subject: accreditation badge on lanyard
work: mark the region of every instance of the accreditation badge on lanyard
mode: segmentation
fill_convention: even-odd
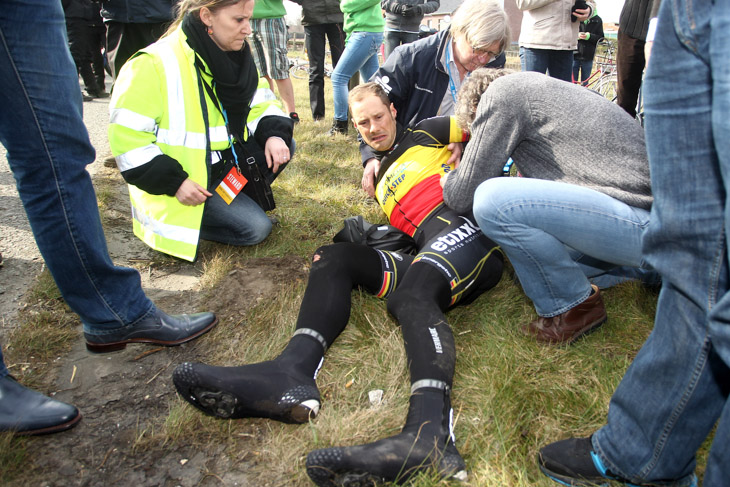
[[[226,204],[230,205],[235,198],[247,183],[248,181],[239,171],[234,165],[215,190],[226,203]]]
[[[235,198],[247,183],[248,181],[246,177],[241,173],[233,138],[229,130],[229,141],[231,145],[231,150],[235,164],[223,179],[215,190],[226,203],[226,204],[230,205]],[[228,119],[226,109],[221,109],[227,128],[228,128]]]

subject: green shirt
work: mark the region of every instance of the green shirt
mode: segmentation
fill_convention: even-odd
[[[252,19],[281,18],[287,14],[286,9],[283,4],[283,0],[256,0],[255,2]]]

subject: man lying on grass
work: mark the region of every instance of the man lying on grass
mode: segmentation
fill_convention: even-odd
[[[345,242],[321,247],[315,253],[294,334],[284,351],[272,361],[236,367],[218,367],[194,363],[182,363],[173,373],[174,384],[183,398],[206,413],[223,418],[264,417],[290,423],[303,423],[317,415],[321,398],[314,378],[326,352],[348,323],[352,290],[357,287],[386,300],[388,309],[401,325],[410,372],[411,388],[408,417],[400,434],[365,445],[314,450],[307,457],[307,473],[319,486],[353,486],[363,482],[404,481],[417,472],[433,468],[444,477],[466,478],[465,464],[453,443],[450,400],[455,358],[454,337],[443,313],[454,306],[468,304],[500,281],[504,259],[496,245],[483,235],[471,217],[458,214],[444,204],[439,179],[450,171],[448,143],[465,141],[466,135],[450,117],[431,118],[405,129],[396,123],[396,110],[379,84],[368,82],[353,89],[349,96],[354,126],[381,159],[375,195],[391,224],[414,238],[419,252],[414,256]]]

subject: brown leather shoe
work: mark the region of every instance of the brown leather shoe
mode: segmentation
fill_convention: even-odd
[[[594,293],[581,303],[563,313],[553,317],[540,317],[522,328],[524,332],[542,342],[555,344],[564,343],[570,344],[582,336],[597,328],[605,322],[607,317],[605,308],[599,288],[592,284]]]

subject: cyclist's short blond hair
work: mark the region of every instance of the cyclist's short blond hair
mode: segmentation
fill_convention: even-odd
[[[358,85],[349,92],[348,101],[349,107],[354,103],[359,102],[368,96],[374,96],[379,98],[385,106],[390,106],[391,102],[383,88],[377,82],[369,82]]]

